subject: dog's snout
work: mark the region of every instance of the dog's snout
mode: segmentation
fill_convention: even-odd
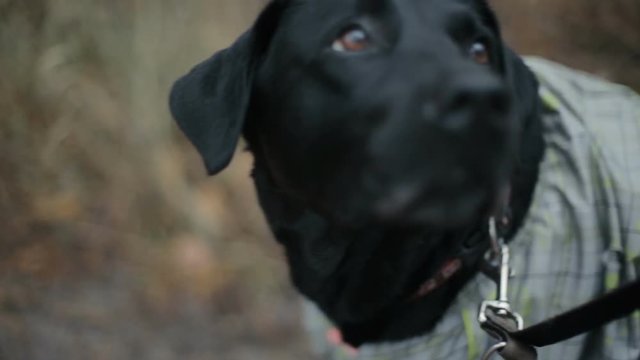
[[[509,108],[509,99],[507,90],[498,80],[488,76],[466,77],[453,82],[442,90],[439,105],[431,102],[424,105],[422,113],[425,119],[441,128],[452,131],[463,131],[469,129],[476,122],[483,119],[501,118],[505,116]]]

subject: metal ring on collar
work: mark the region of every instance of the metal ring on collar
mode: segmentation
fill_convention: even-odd
[[[508,342],[501,342],[494,345],[487,350],[481,359],[482,360],[488,360],[497,352],[502,350],[506,347],[507,343]]]

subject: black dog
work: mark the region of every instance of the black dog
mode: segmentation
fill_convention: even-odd
[[[320,307],[341,330],[346,341],[353,345],[406,338],[430,331],[465,283],[478,273],[479,262],[486,247],[486,220],[500,208],[507,191],[511,220],[507,238],[515,233],[529,207],[543,151],[537,81],[520,59],[503,45],[495,17],[483,0],[278,0],[270,2],[253,27],[229,48],[214,55],[176,83],[171,95],[171,109],[177,122],[202,155],[210,175],[219,172],[230,162],[240,135],[245,137],[256,160],[253,175],[262,207],[277,240],[285,247],[295,287]]]

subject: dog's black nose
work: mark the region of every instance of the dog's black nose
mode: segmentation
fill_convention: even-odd
[[[509,97],[504,85],[491,76],[483,74],[476,76],[460,76],[443,89],[439,99],[439,103],[429,103],[423,106],[423,116],[431,123],[448,131],[463,131],[473,127],[474,123],[493,119],[503,119],[509,110]]]

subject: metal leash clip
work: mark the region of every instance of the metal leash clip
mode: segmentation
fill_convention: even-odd
[[[487,254],[487,261],[495,267],[499,267],[497,285],[497,299],[484,301],[482,302],[479,310],[478,319],[480,326],[492,336],[500,342],[489,349],[484,355],[482,359],[487,360],[495,353],[503,349],[506,345],[508,340],[505,332],[514,332],[523,329],[524,322],[522,317],[516,312],[512,310],[508,298],[508,284],[511,273],[510,264],[510,255],[508,246],[504,243],[503,239],[498,236],[495,219],[492,217],[489,221],[489,229],[491,244],[491,249]]]

